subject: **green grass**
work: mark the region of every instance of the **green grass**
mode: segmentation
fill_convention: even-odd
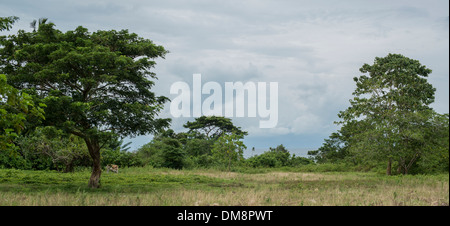
[[[168,188],[183,186],[198,186],[214,184],[233,183],[228,181],[220,179],[197,175],[182,175],[184,174],[175,175],[166,173],[175,171],[164,169],[160,170],[151,168],[134,168],[130,169],[122,169],[119,174],[111,173],[102,173],[101,180],[101,189],[88,189],[87,182],[90,176],[90,171],[86,170],[81,172],[69,173],[62,173],[54,171],[38,171],[24,170],[6,169],[0,170],[0,193],[6,189],[20,191],[29,190],[33,191],[46,190],[52,190],[70,192],[77,192],[81,190],[92,192],[131,192],[152,191],[159,187]]]
[[[52,171],[32,171],[8,169],[0,169],[0,205],[134,205],[167,206],[180,205],[187,206],[202,205],[222,205],[226,206],[241,205],[249,206],[272,205],[316,205],[339,206],[345,205],[360,206],[383,205],[393,206],[402,205],[414,206],[419,205],[449,205],[449,174],[434,175],[387,176],[372,172],[302,172],[297,169],[282,168],[278,169],[238,169],[233,172],[227,172],[210,169],[184,170],[158,169],[146,167],[120,169],[119,174],[111,173],[103,173],[101,179],[101,189],[88,189],[87,184],[90,174],[89,170],[72,173],[63,173]]]

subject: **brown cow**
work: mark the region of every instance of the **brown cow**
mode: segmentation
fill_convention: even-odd
[[[107,173],[109,173],[109,171],[116,172],[114,173],[118,173],[119,168],[118,165],[111,164],[106,166]]]

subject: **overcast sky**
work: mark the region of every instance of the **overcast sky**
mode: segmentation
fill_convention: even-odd
[[[372,64],[375,57],[383,57],[390,53],[397,53],[418,60],[433,71],[428,80],[437,90],[435,103],[431,106],[439,113],[449,113],[449,0],[406,1],[394,0],[323,0],[319,1],[279,0],[239,0],[217,1],[211,0],[119,1],[89,0],[67,1],[48,0],[30,1],[13,0],[0,2],[0,16],[20,16],[11,33],[19,29],[30,30],[29,23],[34,19],[45,17],[63,31],[72,30],[81,25],[91,30],[127,29],[164,47],[171,52],[163,59],[158,59],[155,71],[159,79],[154,89],[159,94],[173,99],[177,95],[170,95],[170,87],[174,82],[183,81],[192,84],[192,74],[201,72],[203,82],[214,81],[222,85],[226,82],[279,82],[279,118],[277,128],[260,129],[257,118],[232,118],[234,123],[250,133],[244,142],[248,147],[267,148],[283,144],[289,148],[318,148],[329,135],[338,129],[333,123],[337,118],[338,112],[347,108],[355,86],[352,78],[360,75],[359,68],[365,63]],[[173,119],[172,128],[176,131],[183,131],[182,125],[193,118]],[[132,139],[134,149],[150,141],[151,135]],[[160,117],[171,117],[169,103]]]

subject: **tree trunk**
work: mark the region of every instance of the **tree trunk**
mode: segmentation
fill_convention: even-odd
[[[406,175],[408,172],[409,167],[406,165],[406,161],[402,158],[400,158],[400,166],[399,166],[401,169],[401,173],[404,175]]]
[[[389,177],[391,174],[392,159],[390,158],[389,157],[386,173]]]
[[[408,165],[405,164],[405,175],[407,175],[409,171],[409,170],[412,166],[415,161],[420,157],[420,153],[418,152],[416,152],[414,156],[410,161]]]
[[[397,168],[397,174],[403,174],[403,170],[401,169],[403,169],[401,165],[400,164]]]
[[[230,172],[231,170],[231,155],[229,155],[228,171]],[[230,154],[231,154],[231,153],[230,152]]]
[[[71,161],[64,166],[66,166],[64,170],[64,174],[65,173],[73,172],[74,171],[74,167],[73,164],[74,160],[69,160]]]
[[[88,187],[93,188],[99,188],[100,186],[101,167],[100,160],[100,147],[97,141],[93,141],[86,137],[85,141],[89,151],[89,153],[93,161],[92,173],[88,183]]]

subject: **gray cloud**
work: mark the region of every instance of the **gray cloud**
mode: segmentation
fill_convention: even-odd
[[[21,17],[12,32],[18,29],[29,29],[29,21],[46,16],[62,30],[71,30],[80,24],[93,31],[100,29],[128,29],[163,46],[170,51],[165,60],[159,58],[155,70],[159,78],[154,89],[158,94],[173,98],[169,92],[171,84],[177,81],[191,82],[193,73],[202,73],[204,82],[215,81],[221,84],[230,81],[275,81],[279,83],[279,121],[277,129],[259,130],[257,120],[245,118],[232,118],[235,123],[250,131],[249,146],[262,147],[253,142],[264,140],[264,145],[282,140],[290,147],[317,147],[336,127],[333,123],[338,112],[348,107],[348,101],[355,87],[352,78],[361,74],[358,69],[365,63],[372,63],[375,57],[382,57],[390,53],[399,53],[418,60],[434,71],[428,80],[437,88],[436,101],[433,106],[439,113],[449,112],[449,73],[448,69],[449,43],[449,22],[448,1],[409,1],[329,0],[325,1],[271,0],[226,1],[194,0],[140,1],[136,0],[122,1],[63,1],[49,0],[33,1],[18,0],[0,3],[0,15],[5,16],[15,15]],[[188,119],[182,118],[173,120],[173,127],[179,131]],[[135,139],[136,143],[141,145],[152,136]],[[170,117],[169,104],[160,117]],[[310,143],[300,137],[312,137]]]

